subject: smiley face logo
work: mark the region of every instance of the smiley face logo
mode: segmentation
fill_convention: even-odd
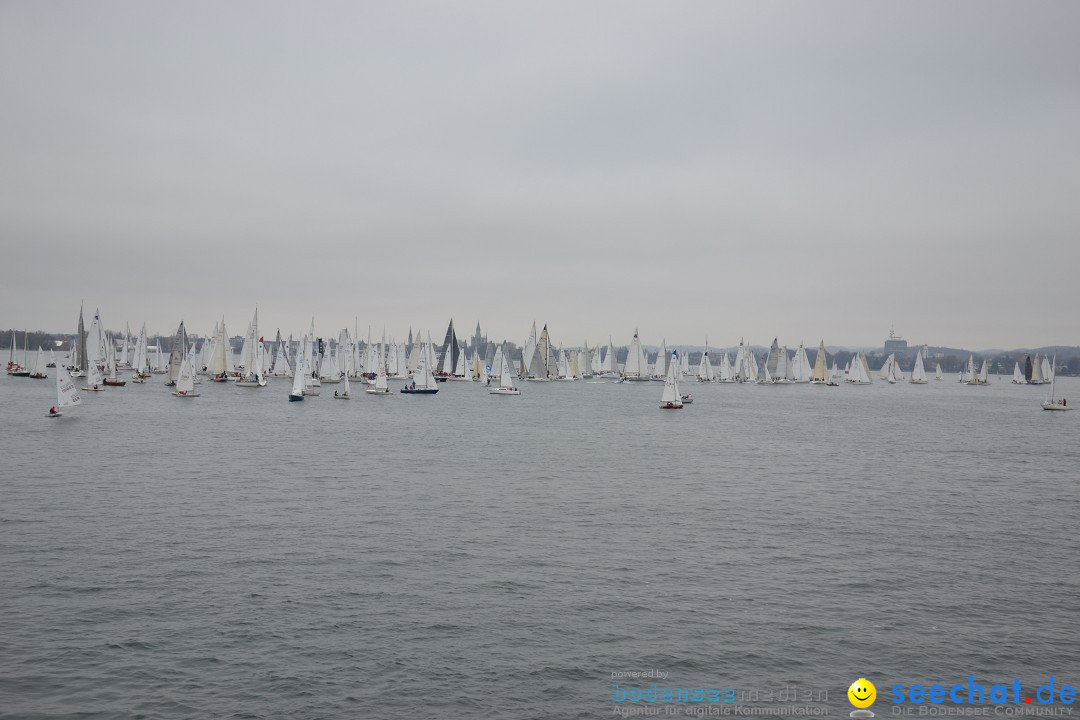
[[[852,683],[848,690],[848,694],[849,700],[854,707],[859,708],[866,708],[873,704],[876,698],[876,689],[874,685],[864,678],[860,678]]]

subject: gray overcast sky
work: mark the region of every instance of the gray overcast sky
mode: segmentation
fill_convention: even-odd
[[[258,304],[263,333],[303,331],[314,313],[320,333],[331,334],[354,320],[402,337],[411,325],[441,336],[450,315],[469,336],[478,318],[492,337],[523,341],[533,320],[548,323],[557,343],[627,341],[637,326],[646,342],[735,344],[739,339],[856,345],[881,343],[891,325],[915,342],[978,348],[1080,343],[1076,278],[1080,257],[1080,2],[499,2],[0,2],[0,226],[4,259],[0,290],[0,325],[73,332],[80,300],[100,309],[107,324],[171,332],[182,316],[193,331],[208,332],[219,315],[239,334]]]

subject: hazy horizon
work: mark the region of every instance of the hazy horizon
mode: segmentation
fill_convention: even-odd
[[[534,320],[562,344],[628,343],[636,326],[647,344],[732,346],[740,341],[879,347],[892,327],[912,343],[976,349],[1077,345],[1075,272],[1080,262],[1080,214],[1075,210],[1080,126],[1080,5],[1073,3],[746,4],[605,2],[519,6],[493,2],[382,4],[11,2],[0,5],[0,226],[7,263],[0,287],[0,326],[74,333],[80,302],[101,309],[106,326],[171,334],[182,317],[193,332],[208,333],[223,314],[232,335],[242,332],[257,305],[262,335],[303,332],[314,313],[319,334],[335,337],[342,326],[403,339],[410,326],[440,341],[451,316],[461,337],[471,337],[478,319],[491,339],[524,341]]]

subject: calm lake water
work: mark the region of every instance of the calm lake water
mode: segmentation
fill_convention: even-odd
[[[521,397],[491,397],[479,383],[446,383],[436,397],[399,396],[332,400],[333,385],[303,403],[287,403],[288,379],[257,390],[203,382],[197,400],[173,399],[158,375],[145,384],[90,394],[60,421],[43,417],[55,398],[55,382],[1,377],[0,387],[0,718],[589,718],[613,716],[612,672],[661,670],[670,686],[825,689],[829,715],[847,716],[846,686],[860,676],[878,684],[877,715],[888,715],[887,688],[897,683],[1010,682],[1017,676],[1032,691],[1051,676],[1080,685],[1078,485],[1080,413],[1042,412],[1046,388],[1013,386],[1007,378],[982,388],[944,382],[856,387],[687,385],[696,401],[679,413],[658,410],[662,384],[524,383]],[[1060,379],[1058,393],[1080,402],[1080,380]]]

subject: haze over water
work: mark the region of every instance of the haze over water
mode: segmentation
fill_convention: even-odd
[[[53,381],[0,378],[0,578],[0,718],[206,718],[595,717],[612,714],[611,672],[662,669],[671,685],[827,688],[830,714],[847,715],[846,687],[859,676],[878,683],[879,699],[893,683],[963,682],[970,673],[985,682],[1076,680],[1080,584],[1076,577],[1077,414],[1040,412],[1045,390],[993,378],[990,387],[966,387],[951,378],[923,386],[765,387],[686,384],[696,401],[679,413],[657,410],[661,384],[524,383],[521,397],[493,397],[476,383],[445,383],[436,397],[356,397],[345,403],[324,396],[289,404],[287,379],[255,391],[203,382],[197,400],[178,401],[155,375],[147,384],[93,394],[59,421],[43,417],[55,397]],[[1080,399],[1080,380],[1060,378],[1057,394]]]

